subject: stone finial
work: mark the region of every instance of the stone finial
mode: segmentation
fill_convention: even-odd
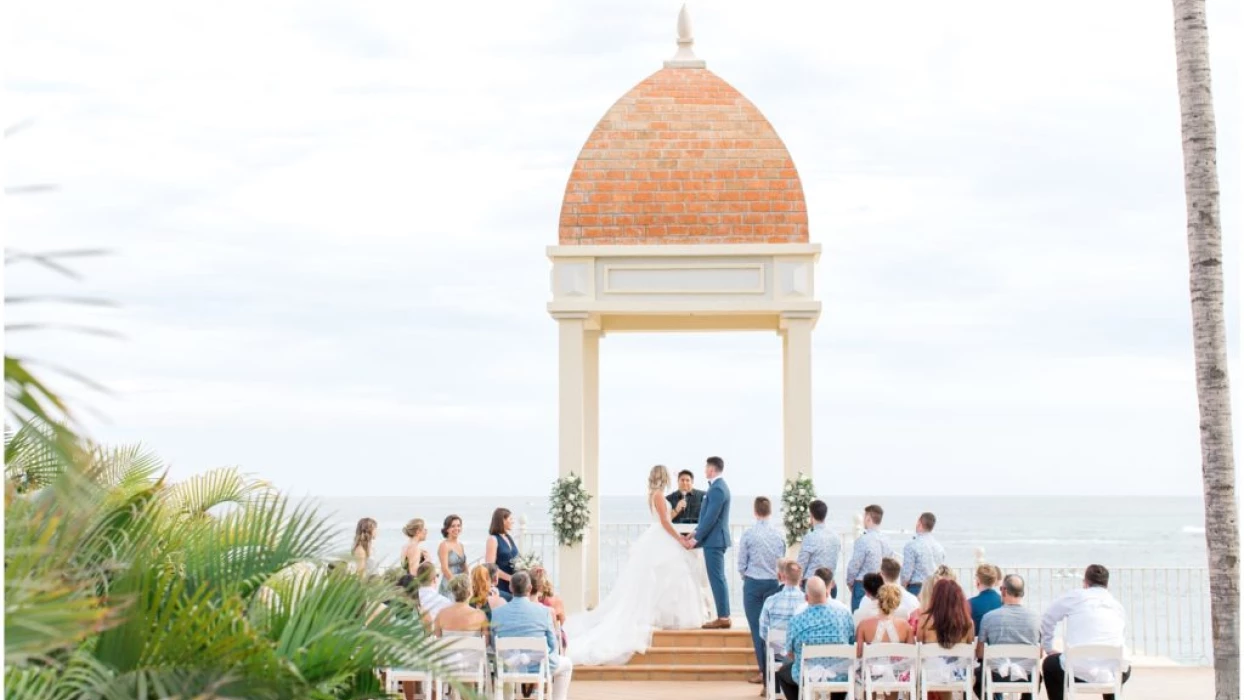
[[[681,9],[677,20],[678,37],[677,42],[678,50],[673,58],[664,62],[665,68],[706,68],[706,62],[696,57],[693,50],[694,38],[692,32],[691,20],[685,3]]]

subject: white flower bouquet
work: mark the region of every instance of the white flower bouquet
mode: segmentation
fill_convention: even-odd
[[[541,557],[535,552],[527,552],[522,554],[514,560],[513,564],[515,572],[520,571],[530,571],[534,569],[543,567],[543,563]]]
[[[549,503],[549,512],[552,522],[552,527],[559,545],[573,545],[582,542],[590,517],[588,506],[591,497],[584,487],[580,477],[572,473],[568,476],[555,481],[552,488]]]
[[[782,495],[782,504],[783,520],[786,532],[786,542],[789,547],[801,541],[803,536],[810,530],[809,513],[809,505],[817,498],[812,479],[800,472],[794,480],[786,480]]]

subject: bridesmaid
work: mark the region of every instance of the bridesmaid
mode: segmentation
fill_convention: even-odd
[[[357,522],[352,553],[355,569],[361,577],[375,572],[377,567],[375,560],[372,557],[372,548],[375,540],[378,525],[377,521],[371,518],[362,518]]]
[[[426,561],[430,561],[430,555],[422,548],[422,544],[427,538],[427,532],[424,519],[416,518],[409,521],[403,528],[403,532],[409,539],[402,553],[402,567],[411,575],[415,574],[419,565]]]
[[[489,530],[490,537],[486,543],[485,563],[497,565],[498,571],[498,591],[506,601],[511,600],[510,583],[511,576],[515,573],[514,567],[515,561],[519,556],[519,549],[509,533],[512,528],[512,512],[505,508],[497,508],[493,514]]]
[[[441,532],[444,539],[438,547],[438,556],[441,574],[440,593],[446,597],[450,597],[449,583],[455,576],[465,574],[467,563],[464,548],[460,540],[460,536],[462,529],[462,519],[456,515],[450,515],[445,518]]]

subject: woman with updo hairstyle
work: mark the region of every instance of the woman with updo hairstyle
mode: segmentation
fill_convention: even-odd
[[[448,586],[449,582],[456,576],[466,573],[467,561],[464,548],[460,540],[460,535],[462,531],[462,520],[459,516],[451,514],[445,518],[441,532],[444,539],[438,547],[438,556],[440,567],[441,579],[440,592],[448,598],[450,593]]]
[[[422,547],[422,543],[427,539],[427,531],[424,519],[416,518],[407,522],[403,529],[403,534],[409,538],[402,552],[401,566],[412,576],[417,572],[418,566],[426,561],[430,561],[430,556]]]
[[[913,631],[907,621],[896,617],[894,613],[902,603],[902,591],[895,584],[883,584],[876,593],[875,598],[879,610],[878,614],[860,622],[856,631],[857,657],[862,657],[866,644],[883,643],[913,643]],[[887,659],[870,659],[866,668],[862,661],[858,676],[859,688],[863,688],[863,678],[866,673],[878,680],[906,680],[914,670],[910,661],[894,657]]]

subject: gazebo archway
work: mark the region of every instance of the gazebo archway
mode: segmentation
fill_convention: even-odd
[[[679,16],[678,54],[616,102],[595,127],[574,165],[563,201],[557,246],[549,247],[553,298],[547,309],[559,326],[559,475],[579,474],[591,495],[591,524],[583,544],[559,550],[559,585],[569,613],[596,605],[599,593],[599,343],[606,334],[632,332],[762,331],[780,334],[783,344],[783,458],[785,478],[812,473],[811,337],[822,308],[814,293],[814,273],[821,246],[809,243],[806,204],[795,164],[774,129],[753,104],[694,57],[690,22],[684,7]]]

